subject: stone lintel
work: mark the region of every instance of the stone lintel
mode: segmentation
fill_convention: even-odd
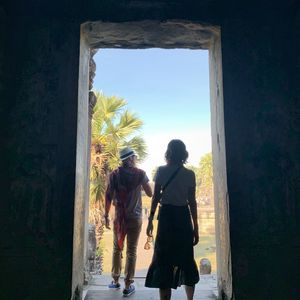
[[[173,48],[202,49],[209,49],[212,37],[219,33],[219,27],[217,26],[207,25],[195,22],[176,20],[163,21],[165,22],[157,21],[125,22],[120,23],[98,22],[87,22],[82,25],[82,31],[85,35],[87,41],[91,48],[121,48],[129,49],[162,48],[168,49]]]

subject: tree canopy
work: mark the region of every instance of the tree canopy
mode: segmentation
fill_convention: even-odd
[[[196,196],[198,200],[201,204],[208,205],[212,205],[213,203],[213,178],[212,157],[212,153],[207,153],[200,158],[199,166],[198,167],[192,166],[188,166],[188,168],[194,171],[196,176],[196,185],[197,187]]]

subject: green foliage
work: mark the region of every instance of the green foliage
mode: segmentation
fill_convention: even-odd
[[[203,204],[204,204],[208,205],[213,204],[213,178],[212,157],[212,153],[207,153],[201,157],[199,164],[199,167],[192,166],[188,166],[188,168],[194,171],[196,176],[196,180],[197,192],[196,196],[199,201]]]
[[[91,195],[93,195],[95,200],[99,200],[104,195],[105,191],[105,187],[106,177],[104,173],[102,172],[101,168],[102,167],[95,164],[92,166],[90,180],[91,178],[91,185],[90,189]]]
[[[206,154],[200,159],[200,164],[199,162],[200,168],[205,169],[209,172],[207,174],[211,177],[213,176],[212,167],[212,154],[211,152]]]
[[[208,153],[201,157],[198,170],[198,174],[201,180],[201,185],[206,185],[211,186],[213,177],[212,160],[212,153]]]

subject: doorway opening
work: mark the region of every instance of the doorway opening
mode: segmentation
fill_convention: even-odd
[[[172,49],[106,49],[99,49],[93,58],[97,67],[93,85],[93,89],[97,96],[98,102],[94,109],[92,124],[91,175],[90,212],[89,222],[98,225],[97,217],[105,213],[98,210],[103,209],[104,195],[96,194],[101,188],[106,179],[99,181],[99,170],[107,169],[111,171],[118,166],[117,162],[109,158],[118,156],[119,147],[130,145],[137,153],[139,158],[138,167],[145,170],[153,189],[154,184],[153,179],[157,166],[165,164],[164,156],[168,142],[175,138],[180,139],[186,144],[189,155],[186,167],[192,169],[196,175],[196,195],[200,228],[200,242],[195,248],[195,259],[198,265],[201,259],[206,259],[207,265],[203,265],[202,272],[216,273],[215,219],[213,194],[210,115],[208,57],[208,50]],[[143,220],[143,227],[139,241],[137,257],[136,276],[145,277],[147,269],[151,262],[153,247],[146,251],[142,248],[146,238],[146,227],[152,199],[143,194],[142,204]],[[97,241],[98,251],[101,256],[101,268],[96,271],[102,274],[110,274],[112,251],[112,231],[95,228],[100,235]],[[120,122],[127,112],[132,118],[127,122]],[[95,201],[103,203],[95,207]],[[136,126],[132,129],[132,123],[136,121]],[[115,125],[107,127],[106,123]],[[111,146],[115,142],[115,149]]]
[[[77,161],[75,210],[74,223],[73,282],[73,292],[83,281],[82,269],[86,258],[87,249],[82,246],[87,244],[87,238],[88,200],[89,165],[90,127],[89,100],[88,96],[90,89],[88,84],[89,74],[89,61],[91,49],[102,48],[141,49],[155,48],[172,49],[203,49],[209,51],[210,95],[212,146],[214,185],[214,193],[216,217],[216,231],[217,275],[219,295],[231,297],[232,290],[231,285],[231,272],[229,232],[228,204],[225,155],[225,144],[223,108],[221,50],[220,33],[220,28],[212,26],[203,26],[202,24],[183,21],[174,21],[162,22],[147,21],[143,22],[121,23],[116,24],[112,23],[89,22],[82,25],[80,53],[79,99],[78,112]]]

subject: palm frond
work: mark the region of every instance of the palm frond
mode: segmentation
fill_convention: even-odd
[[[105,122],[109,121],[113,121],[117,115],[127,104],[126,100],[122,98],[114,96],[108,97],[101,93],[96,94],[97,98],[97,102],[96,106],[99,111],[101,116],[100,116],[103,120]]]
[[[108,159],[108,164],[111,170],[112,170],[118,167],[120,163],[119,155],[111,155]]]
[[[101,154],[99,155],[94,155],[93,158],[93,162],[91,166],[90,177],[90,198],[92,202],[94,202],[103,201],[104,197],[104,194],[106,186],[106,176],[104,168],[104,164],[107,158],[106,158],[105,154]]]
[[[138,161],[141,162],[146,158],[148,154],[147,152],[147,148],[145,140],[141,137],[140,136],[136,136],[123,143],[124,146],[127,146],[132,148],[138,155]]]
[[[141,129],[142,125],[143,125],[143,121],[137,117],[137,115],[133,113],[126,110],[120,117],[119,123],[116,125],[117,133],[120,139],[121,138],[125,138],[129,136],[136,131]]]
[[[90,188],[90,193],[91,197],[90,198],[91,202],[95,202],[102,201],[103,203],[104,199],[105,191],[106,187],[105,178],[101,177],[97,177],[94,181],[91,181]]]

